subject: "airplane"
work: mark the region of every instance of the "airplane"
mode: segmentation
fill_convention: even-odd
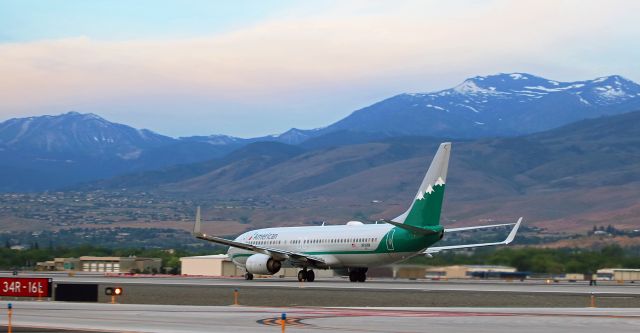
[[[234,264],[246,270],[245,279],[252,280],[255,274],[262,275],[274,275],[283,267],[292,267],[301,268],[297,276],[299,281],[313,282],[315,278],[314,269],[335,269],[337,274],[348,275],[351,282],[365,282],[368,267],[387,265],[421,255],[429,256],[440,251],[458,249],[511,244],[522,221],[522,216],[514,223],[499,224],[457,228],[445,228],[439,225],[451,148],[451,142],[445,142],[440,145],[410,207],[402,215],[390,220],[383,220],[367,224],[357,221],[350,221],[343,225],[334,225],[267,228],[248,231],[231,240],[201,232],[200,206],[197,209],[193,235],[199,239],[229,246],[227,254]],[[513,226],[506,239],[498,242],[442,246],[432,246],[449,233],[467,230],[492,228],[504,226]]]

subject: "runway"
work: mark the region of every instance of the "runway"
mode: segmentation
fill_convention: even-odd
[[[234,290],[238,290],[240,305],[251,306],[376,307],[543,307],[564,308],[589,306],[593,295],[598,307],[621,308],[640,308],[640,285],[607,283],[592,287],[583,281],[574,283],[547,283],[537,280],[515,281],[511,282],[495,280],[463,280],[451,281],[372,279],[364,283],[352,283],[343,278],[331,278],[309,283],[301,283],[293,279],[268,278],[249,281],[239,278],[213,278],[162,276],[114,277],[92,274],[81,274],[72,277],[59,274],[46,274],[54,280],[54,290],[58,284],[98,284],[98,302],[105,303],[110,300],[104,293],[104,287],[124,287],[124,294],[117,299],[119,303],[130,304],[193,305],[224,306],[232,304]],[[38,274],[20,276],[43,276]]]
[[[14,310],[13,322],[15,327],[46,327],[54,329],[67,329],[76,331],[89,330],[100,332],[220,332],[252,333],[257,332],[281,332],[278,320],[283,312],[287,314],[288,321],[286,332],[330,331],[335,332],[378,332],[421,333],[426,332],[469,332],[478,333],[509,332],[538,333],[542,331],[598,333],[603,331],[636,332],[640,331],[640,309],[602,309],[578,308],[556,309],[518,308],[337,308],[311,307],[294,307],[192,306],[64,303],[54,302],[13,302]],[[6,302],[0,302],[0,325],[6,325]]]
[[[507,281],[501,280],[453,280],[449,281],[421,280],[396,280],[384,278],[370,278],[366,283],[350,283],[347,278],[334,277],[317,280],[311,283],[304,283],[304,288],[329,289],[349,289],[362,290],[367,289],[388,290],[423,291],[472,291],[495,292],[557,293],[588,294],[594,293],[603,294],[623,294],[640,295],[640,284],[619,284],[609,281],[599,282],[598,286],[589,286],[587,282],[583,281],[571,283],[567,282],[546,284],[544,280]],[[72,277],[65,274],[45,273],[27,273],[19,275],[25,277],[51,277],[56,282],[114,284],[181,286],[251,287],[280,288],[300,287],[300,283],[292,278],[264,278],[247,281],[241,278],[230,278],[171,276],[136,276],[132,277],[122,276],[108,276],[93,274],[78,274]],[[1,273],[0,276],[8,276]]]

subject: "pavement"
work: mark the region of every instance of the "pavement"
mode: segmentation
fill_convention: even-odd
[[[286,332],[330,331],[335,332],[398,332],[402,333],[445,332],[463,332],[484,333],[507,332],[538,333],[542,331],[551,332],[564,332],[599,333],[604,331],[627,332],[640,332],[640,309],[563,308],[559,309],[529,308],[434,308],[412,307],[399,308],[391,307],[370,308],[288,307],[202,306],[151,305],[14,301],[13,323],[15,332],[58,332],[65,329],[75,332],[230,332],[238,333],[253,332],[281,332],[279,318],[283,312],[287,315]],[[6,325],[6,302],[0,302],[0,326]]]
[[[54,289],[60,283],[87,284],[98,284],[98,302],[107,303],[111,299],[103,293],[105,287],[123,287],[124,294],[118,297],[117,303],[128,304],[194,305],[224,306],[233,304],[233,292],[238,289],[240,305],[251,306],[378,307],[392,306],[399,307],[516,307],[565,308],[590,306],[592,294],[598,307],[619,308],[640,308],[640,284],[601,283],[593,288],[585,282],[547,284],[544,280],[507,281],[491,280],[461,280],[451,281],[372,279],[364,283],[352,283],[343,278],[331,278],[309,283],[301,283],[294,279],[268,278],[249,281],[239,278],[217,278],[158,276],[115,277],[96,274],[79,274],[72,277],[62,274],[40,274],[20,274],[24,277],[28,276],[51,277],[54,282]]]
[[[350,289],[361,290],[366,289],[389,290],[426,291],[473,291],[496,292],[540,293],[603,294],[619,294],[640,295],[640,284],[620,284],[610,281],[601,281],[598,286],[589,286],[587,281],[572,282],[548,283],[544,280],[526,280],[522,281],[486,280],[414,280],[379,278],[371,278],[364,283],[350,283],[347,278],[336,277],[317,280],[311,283],[304,283],[304,288],[329,289]],[[299,287],[300,283],[295,278],[261,278],[250,281],[238,278],[195,277],[162,275],[152,276],[148,275],[138,276],[107,276],[103,274],[81,273],[71,277],[66,274],[41,272],[19,274],[20,277],[48,277],[59,283],[83,283],[145,285],[180,286],[206,286],[227,287],[231,288],[242,287],[288,288]],[[0,276],[11,276],[1,272]]]

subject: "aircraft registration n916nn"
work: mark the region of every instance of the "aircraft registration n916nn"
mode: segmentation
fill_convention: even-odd
[[[440,145],[422,182],[415,197],[407,211],[394,219],[379,221],[384,223],[367,224],[353,220],[343,225],[267,228],[245,232],[233,240],[201,233],[200,207],[198,207],[193,235],[197,238],[229,246],[228,254],[234,264],[246,270],[245,279],[252,280],[254,274],[266,275],[275,274],[283,267],[297,267],[302,269],[298,272],[298,280],[312,282],[316,279],[313,269],[332,269],[349,276],[351,282],[365,282],[368,267],[385,265],[405,260],[418,255],[428,255],[444,250],[508,244],[512,242],[522,221],[522,217],[515,223],[489,225],[458,228],[445,228],[439,225],[451,148],[451,143],[447,142]],[[436,247],[432,246],[440,240],[448,233],[466,230],[491,228],[514,225],[507,238],[500,242],[453,245]]]

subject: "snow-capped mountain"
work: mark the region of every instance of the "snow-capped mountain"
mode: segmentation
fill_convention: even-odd
[[[70,112],[54,116],[43,116],[11,119],[0,123],[0,191],[12,191],[39,190],[57,188],[81,182],[110,177],[124,173],[142,170],[156,169],[175,164],[196,162],[222,156],[234,148],[197,142],[185,142],[142,129],[136,129],[129,126],[108,121],[94,114],[82,114],[75,112]]]
[[[550,80],[524,73],[513,73],[482,77],[478,76],[467,80],[455,87],[435,94],[410,94],[414,96],[430,97],[433,101],[435,96],[446,96],[455,93],[468,97],[472,101],[479,104],[480,109],[487,109],[483,105],[489,102],[489,96],[498,99],[517,99],[519,103],[525,103],[537,100],[551,94],[567,93],[573,96],[583,104],[593,106],[606,106],[623,102],[640,96],[640,86],[629,80],[617,75],[597,78],[593,80],[572,82],[561,82]],[[463,101],[467,104],[470,102]]]
[[[293,128],[281,134],[266,136],[267,137],[255,138],[259,141],[272,141],[294,145],[300,144],[308,139],[317,136],[321,129],[304,130]]]
[[[214,134],[207,136],[200,136],[180,137],[179,139],[183,141],[192,141],[211,144],[211,145],[218,146],[242,144],[246,139],[225,135],[219,134]]]
[[[239,147],[256,142],[276,142],[294,145],[296,145],[305,141],[310,138],[314,137],[321,129],[303,130],[293,128],[283,133],[251,138],[242,138],[218,134],[207,136],[201,136],[181,137],[180,140],[185,141],[195,141],[220,146],[232,146]]]
[[[82,155],[97,156],[116,155],[124,159],[135,159],[145,149],[156,147],[172,143],[175,139],[143,129],[137,129],[124,125],[110,122],[94,114],[81,114],[74,111],[55,116],[45,116],[22,118],[16,118],[0,123],[0,149],[7,150],[27,150],[31,153]]]
[[[420,135],[467,138],[526,134],[558,127],[579,120],[640,109],[640,85],[617,75],[597,78],[593,80],[570,82],[560,82],[524,73],[511,73],[486,76],[479,76],[468,79],[455,87],[437,92],[400,94],[357,111],[340,121],[326,128],[322,132],[341,130],[347,130],[365,132],[381,132],[390,135]]]

